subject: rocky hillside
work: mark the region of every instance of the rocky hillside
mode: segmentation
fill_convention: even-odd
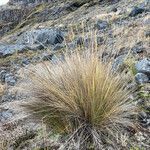
[[[44,61],[55,61],[56,57],[55,54],[59,57],[63,57],[62,52],[67,50],[72,50],[76,47],[83,45],[88,47],[88,41],[95,39],[91,35],[96,34],[98,49],[105,49],[105,55],[110,53],[115,56],[114,67],[118,67],[127,69],[130,72],[133,84],[129,86],[134,86],[137,88],[133,98],[135,102],[141,109],[138,119],[143,129],[142,131],[138,132],[130,139],[134,142],[132,149],[140,150],[141,149],[148,150],[150,147],[149,143],[150,135],[150,1],[148,0],[11,0],[8,4],[0,7],[0,141],[4,141],[0,145],[0,149],[23,149],[31,149],[37,147],[42,147],[42,140],[38,137],[43,136],[41,129],[42,125],[34,122],[27,118],[24,120],[25,114],[16,107],[19,103],[27,99],[26,93],[19,92],[19,84],[21,84],[23,74],[33,65],[37,65]],[[54,137],[50,139],[53,144],[53,139],[58,137]],[[36,141],[34,145],[34,140]]]

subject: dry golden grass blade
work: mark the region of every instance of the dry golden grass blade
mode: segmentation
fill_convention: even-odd
[[[4,87],[0,82],[0,96],[2,96],[4,92]]]

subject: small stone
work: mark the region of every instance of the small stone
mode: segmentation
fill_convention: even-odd
[[[138,99],[137,101],[137,105],[141,106],[145,106],[145,100],[143,99]]]
[[[142,73],[138,73],[135,75],[135,79],[138,84],[148,83],[150,81],[147,75],[146,75]]]
[[[139,118],[139,119],[143,121],[143,118],[144,120],[147,116],[147,115],[143,110],[141,113],[140,111]]]
[[[12,111],[8,110],[0,112],[0,120],[3,122],[9,119],[13,116]]]
[[[143,73],[147,75],[149,78],[150,74],[150,60],[147,58],[145,58],[139,61],[135,64],[135,67],[138,73]]]
[[[22,61],[22,65],[25,66],[29,65],[30,64],[30,60],[26,58],[25,57]]]
[[[104,41],[103,37],[97,37],[97,44],[100,45],[104,43]]]
[[[134,7],[130,13],[129,15],[130,17],[134,17],[138,15],[139,14],[144,13],[142,12],[147,11],[143,8],[138,7]]]
[[[112,66],[113,70],[118,70],[123,64],[125,59],[125,55],[121,55],[117,57],[114,61],[114,62]]]
[[[145,106],[144,109],[149,116],[150,116],[150,106]]]
[[[143,20],[143,24],[146,25],[150,25],[150,17],[147,17],[149,18],[146,18]]]
[[[150,126],[150,118],[148,119],[147,120],[147,126]]]
[[[82,45],[84,44],[84,39],[81,37],[79,37],[78,39],[77,37],[76,44],[81,46]]]
[[[18,95],[14,94],[13,94],[7,91],[6,90],[6,94],[2,96],[2,100],[0,101],[5,102],[10,102],[16,100],[16,96]]]
[[[144,0],[144,2],[146,6],[150,4],[150,1],[148,0]]]
[[[33,56],[31,61],[32,63],[36,63],[40,61],[41,59],[41,57],[39,56]]]
[[[149,115],[145,112],[143,111],[139,113],[139,118],[138,118],[142,126],[147,127],[150,125],[150,116],[147,116]]]
[[[5,76],[5,82],[9,85],[14,86],[16,82],[16,80],[14,76],[10,73],[7,73]]]
[[[141,41],[137,43],[136,43],[134,47],[133,45],[133,48],[130,49],[134,52],[132,53],[142,53],[145,49],[143,46],[143,42]]]
[[[143,134],[142,132],[137,132],[135,135],[135,136],[137,139],[137,140],[141,142],[145,140],[146,139]]]
[[[98,20],[96,26],[98,30],[102,30],[106,29],[109,25],[107,21],[102,20]]]
[[[144,33],[146,38],[150,37],[150,31],[145,31],[145,33]]]
[[[6,70],[2,70],[0,73],[0,80],[3,82],[5,82],[5,76],[7,73],[7,71]]]
[[[117,12],[117,9],[118,8],[114,7],[110,10],[113,12]]]
[[[150,1],[148,0],[143,0],[145,1],[141,3],[140,6],[141,7],[148,7],[150,3]]]

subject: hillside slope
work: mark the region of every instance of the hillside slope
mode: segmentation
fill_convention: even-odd
[[[17,108],[18,104],[28,98],[23,92],[19,92],[19,86],[22,82],[23,75],[34,65],[39,65],[39,64],[50,60],[55,62],[56,58],[55,54],[59,57],[63,57],[62,52],[66,51],[66,49],[72,50],[83,44],[87,47],[89,39],[94,40],[95,33],[99,51],[100,49],[105,50],[105,55],[110,54],[115,55],[115,66],[127,69],[131,74],[132,81],[137,90],[134,94],[133,98],[137,104],[142,108],[138,119],[143,128],[142,132],[138,132],[130,139],[133,143],[133,149],[141,149],[148,150],[150,146],[150,80],[150,0],[84,0],[35,0],[31,1],[15,0],[11,0],[8,4],[0,7],[0,141],[4,141],[0,147],[0,148],[6,146],[5,149],[31,149],[37,147],[42,147],[43,140],[50,140],[43,137],[43,125],[32,121],[28,118],[24,119],[26,114]],[[55,142],[56,137],[52,135],[50,142]],[[57,149],[58,143],[55,143],[54,149]],[[103,149],[111,149],[111,147],[107,147]]]

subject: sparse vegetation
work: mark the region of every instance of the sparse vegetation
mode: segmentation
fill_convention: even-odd
[[[24,149],[35,150],[81,150],[145,150],[149,149],[150,137],[150,80],[149,39],[150,35],[149,26],[149,12],[148,1],[142,0],[77,0],[38,0],[34,1],[10,0],[12,2],[7,5],[0,6],[0,93],[0,150],[20,150]]]
[[[136,61],[133,56],[131,57],[130,55],[125,61],[125,63],[129,69],[129,70],[131,73],[131,75],[135,76],[137,72],[135,67],[135,63]]]
[[[79,148],[89,148],[90,145],[92,145],[96,148],[101,148],[104,142],[113,144],[112,139],[115,140],[115,135],[118,130],[122,130],[129,127],[131,128],[135,128],[134,122],[130,119],[131,115],[136,114],[136,108],[133,104],[129,99],[129,92],[126,88],[126,84],[123,80],[123,75],[118,74],[112,71],[111,67],[111,63],[104,63],[100,61],[96,53],[92,52],[82,53],[84,54],[74,53],[70,55],[66,55],[65,61],[58,60],[57,65],[51,64],[43,64],[37,67],[35,72],[31,71],[30,79],[28,83],[29,91],[33,99],[22,105],[28,112],[40,119],[48,126],[53,129],[53,131],[57,133],[70,135],[72,137],[65,143],[64,148],[69,146],[74,143],[69,141],[74,140],[74,142],[79,142]]]

